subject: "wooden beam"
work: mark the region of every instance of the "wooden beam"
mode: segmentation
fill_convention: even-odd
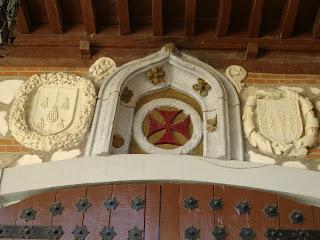
[[[185,0],[185,35],[188,36],[194,36],[195,34],[195,24],[196,16],[197,4],[196,0]]]
[[[250,17],[248,31],[248,37],[259,37],[260,28],[262,17],[262,12],[263,8],[264,0],[253,0],[252,3],[252,5]]]
[[[60,5],[58,0],[44,0],[47,12],[49,23],[50,23],[52,32],[58,34],[62,34],[63,32],[63,28],[62,15]]]
[[[25,34],[31,33],[31,23],[28,8],[27,4],[25,0],[21,0],[20,3],[20,5],[17,12],[16,23],[20,33]]]
[[[223,37],[227,35],[230,21],[232,5],[232,0],[220,0],[218,16],[216,32],[216,35],[219,37]]]
[[[291,37],[292,32],[294,27],[294,25],[298,10],[300,0],[287,0],[285,5],[283,11],[280,24],[279,33],[279,37],[282,39]]]
[[[120,29],[120,34],[124,35],[129,34],[130,34],[131,30],[130,21],[129,4],[128,0],[117,0],[118,14]]]
[[[246,58],[249,59],[256,59],[258,55],[259,47],[258,43],[254,42],[249,42],[247,46],[246,54]]]
[[[80,40],[79,44],[80,52],[80,58],[83,59],[90,59],[92,55],[91,49],[90,42],[86,40]]]
[[[152,0],[152,12],[153,30],[153,35],[156,36],[162,36],[163,34],[163,0]]]
[[[315,22],[313,28],[313,38],[315,39],[319,39],[320,37],[320,10],[319,8],[317,15],[315,19]]]
[[[87,34],[95,34],[96,32],[96,23],[95,8],[93,0],[82,0],[80,1],[81,5],[81,8],[83,17],[83,21],[86,29]]]

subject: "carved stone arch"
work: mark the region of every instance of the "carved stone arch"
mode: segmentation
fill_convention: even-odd
[[[186,54],[176,51],[172,51],[165,47],[158,52],[147,57],[130,62],[124,65],[106,79],[100,90],[95,115],[86,149],[86,156],[118,154],[124,154],[128,153],[129,146],[132,132],[132,127],[135,111],[135,105],[140,98],[151,93],[168,88],[172,88],[190,96],[198,102],[202,109],[203,156],[211,158],[230,159],[243,160],[243,144],[240,113],[240,107],[237,92],[227,78],[210,66]],[[165,83],[157,84],[153,84],[147,79],[146,75],[149,70],[158,66],[162,67],[165,74]],[[211,87],[206,96],[200,96],[199,92],[193,89],[193,85],[198,83],[198,79],[202,79]],[[118,134],[124,138],[125,142],[119,149],[112,149],[112,141],[114,134]],[[217,117],[217,129],[213,132],[207,132],[207,120]],[[128,102],[120,101],[122,92],[130,90],[133,94]]]

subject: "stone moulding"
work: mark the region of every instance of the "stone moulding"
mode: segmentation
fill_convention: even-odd
[[[149,102],[141,107],[137,113],[134,120],[133,127],[133,135],[135,140],[139,145],[141,149],[147,153],[166,154],[186,154],[189,152],[199,144],[202,138],[202,122],[200,117],[198,113],[189,105],[183,102],[178,100],[165,98],[161,98]],[[174,107],[179,109],[183,109],[183,111],[186,115],[190,115],[191,120],[193,128],[191,139],[187,141],[185,145],[179,147],[174,149],[163,149],[156,146],[150,143],[147,138],[143,133],[142,124],[144,119],[148,114],[151,111],[156,108],[163,106],[167,106]]]
[[[288,157],[304,156],[308,153],[307,148],[315,146],[317,143],[317,138],[319,123],[318,119],[314,115],[312,103],[306,98],[302,96],[298,93],[290,90],[274,90],[276,89],[267,91],[263,90],[257,91],[255,95],[248,98],[244,107],[243,120],[245,135],[251,145],[255,147],[258,147],[261,152],[267,155],[290,156]],[[289,120],[294,124],[289,125],[285,122],[281,129],[289,129],[292,133],[297,133],[295,138],[291,141],[281,141],[273,139],[265,134],[262,133],[258,125],[257,106],[258,100],[273,100],[286,101],[285,104],[294,103],[298,103],[298,113],[293,119]],[[287,108],[282,110],[284,115],[289,115],[290,106],[286,104]],[[271,117],[268,121],[272,121]],[[277,129],[273,128],[274,132]],[[278,121],[281,121],[280,117]]]
[[[191,56],[179,51],[167,51],[165,47],[153,54],[137,60],[128,63],[120,67],[110,75],[106,77],[100,89],[98,101],[89,139],[86,146],[85,156],[106,155],[113,154],[112,143],[112,137],[114,133],[121,133],[128,143],[132,136],[132,122],[134,115],[135,105],[140,98],[149,94],[169,88],[179,91],[193,98],[198,102],[202,109],[203,123],[217,115],[219,124],[219,129],[213,133],[207,133],[205,125],[202,127],[203,141],[203,156],[214,158],[243,160],[243,141],[239,99],[236,91],[231,82],[222,74],[210,66]],[[122,115],[123,103],[120,103],[119,95],[125,87],[129,87],[135,93],[129,104],[125,104],[127,122],[123,126],[124,131],[117,127],[117,115]],[[166,84],[152,85],[145,77],[148,70],[157,66],[163,66],[164,71],[166,71]],[[198,78],[206,79],[212,89],[205,98],[200,96],[191,88]],[[128,148],[124,146],[121,154],[128,153]]]
[[[90,126],[91,121],[93,114],[96,101],[96,95],[94,86],[89,80],[72,74],[62,73],[50,73],[48,74],[34,75],[19,88],[12,106],[10,113],[9,127],[12,135],[17,141],[26,147],[42,151],[49,151],[77,145],[82,140]],[[28,110],[33,94],[35,94],[40,87],[64,88],[69,89],[76,89],[79,93],[78,100],[75,100],[74,109],[75,115],[71,121],[71,125],[59,132],[45,134],[32,127],[29,120],[31,114]],[[68,107],[69,104],[64,106],[64,107]],[[48,102],[44,102],[45,106]]]

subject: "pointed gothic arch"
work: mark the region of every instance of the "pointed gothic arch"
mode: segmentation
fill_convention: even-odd
[[[148,94],[168,88],[172,88],[185,94],[191,97],[198,102],[202,110],[203,152],[203,157],[225,159],[243,160],[243,142],[238,94],[232,84],[225,76],[210,66],[200,61],[167,45],[158,52],[146,57],[128,63],[124,65],[111,75],[107,77],[100,90],[95,114],[90,135],[86,149],[86,156],[105,155],[113,154],[112,147],[113,134],[119,130],[126,142],[119,153],[128,154],[128,148],[132,135],[132,129],[135,112],[135,105],[140,98]],[[158,66],[162,67],[166,74],[165,83],[156,85],[148,82],[146,75],[149,70]],[[201,96],[192,86],[197,83],[197,79],[203,79],[211,88],[206,96]],[[210,134],[206,129],[207,120],[217,116],[217,129]],[[125,88],[132,89],[133,95],[128,103],[120,102],[121,94]],[[118,117],[125,112],[125,118]]]

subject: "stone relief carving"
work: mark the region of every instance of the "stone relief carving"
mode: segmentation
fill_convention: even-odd
[[[259,148],[262,153],[269,155],[287,156],[291,157],[298,156],[304,156],[308,153],[307,148],[317,145],[317,136],[319,124],[318,120],[314,115],[312,103],[305,97],[294,91],[273,89],[274,90],[260,90],[256,92],[254,96],[248,97],[244,108],[243,119],[245,136],[249,141],[252,146]]]
[[[189,152],[199,144],[202,138],[202,122],[198,113],[189,105],[179,100],[166,98],[161,98],[150,101],[141,107],[136,114],[133,125],[133,135],[136,142],[146,153],[178,154],[186,154]],[[185,144],[180,144],[171,133],[173,132],[178,132],[186,138]],[[165,130],[161,137],[161,138],[154,142],[149,141],[149,137],[158,131]],[[163,123],[157,121],[149,114],[154,110],[158,111],[164,120]],[[182,122],[174,123],[174,119],[182,112],[187,115]],[[149,126],[146,134],[143,130],[143,123],[146,118],[148,118]],[[170,149],[166,149],[159,147],[163,144],[169,144],[177,146],[176,148]],[[161,110],[160,107],[171,107],[177,109],[169,111]],[[189,123],[191,123],[193,128],[192,135],[189,131]]]
[[[102,57],[97,60],[94,63],[89,69],[89,74],[93,77],[95,84],[97,84],[99,86],[101,85],[104,78],[110,74],[115,71],[116,67],[116,63],[110,58],[106,57]]]
[[[217,129],[217,115],[214,116],[216,117],[207,120],[207,131],[212,133],[213,132]]]
[[[147,76],[149,80],[152,84],[157,85],[165,82],[165,71],[164,71],[162,66],[156,66],[158,67],[154,67],[148,71],[147,72]]]
[[[126,64],[118,68],[103,84],[100,89],[96,112],[92,126],[90,135],[86,147],[85,156],[120,154],[126,154],[130,152],[130,142],[135,128],[134,123],[137,116],[137,112],[136,105],[141,97],[153,94],[170,89],[180,92],[189,96],[199,103],[202,112],[201,117],[201,128],[198,133],[202,135],[203,147],[202,155],[211,158],[243,160],[244,155],[243,150],[243,135],[242,133],[239,98],[237,93],[231,82],[222,74],[210,66],[191,56],[179,51],[172,44],[162,48],[161,50],[153,54]],[[162,66],[162,70],[165,71],[165,82],[161,84],[155,85],[149,81],[147,74],[149,70],[158,66]],[[112,141],[114,133],[121,134],[125,141],[124,145],[119,148],[113,147]],[[126,86],[134,92],[129,103],[124,103],[121,99],[121,94]],[[218,128],[213,132],[207,131],[207,120],[215,118],[217,117]],[[165,151],[169,149],[162,149],[156,144],[148,143],[159,151]],[[193,84],[201,84],[198,91],[194,91]],[[145,152],[152,152],[143,150],[138,144],[136,144],[139,149]],[[205,98],[200,95],[200,90],[203,95],[207,94]],[[203,79],[204,81],[197,82],[197,79]],[[182,141],[182,147],[187,146]],[[185,118],[178,116],[180,120]],[[174,149],[176,152],[179,147]]]
[[[64,73],[50,73],[48,74],[34,75],[20,87],[17,93],[10,112],[10,117],[9,126],[12,136],[23,145],[29,148],[44,151],[49,151],[60,148],[73,146],[80,142],[89,128],[94,109],[96,97],[95,89],[92,83],[88,80],[75,75]]]
[[[200,78],[198,78],[197,81],[197,83],[193,85],[193,90],[199,93],[200,96],[205,97],[207,96],[209,91],[211,90],[211,86],[204,80]]]
[[[235,87],[238,93],[241,93],[244,87],[244,84],[241,82],[246,78],[247,74],[246,70],[241,66],[237,65],[230,65],[226,70],[226,75],[231,81]]]

